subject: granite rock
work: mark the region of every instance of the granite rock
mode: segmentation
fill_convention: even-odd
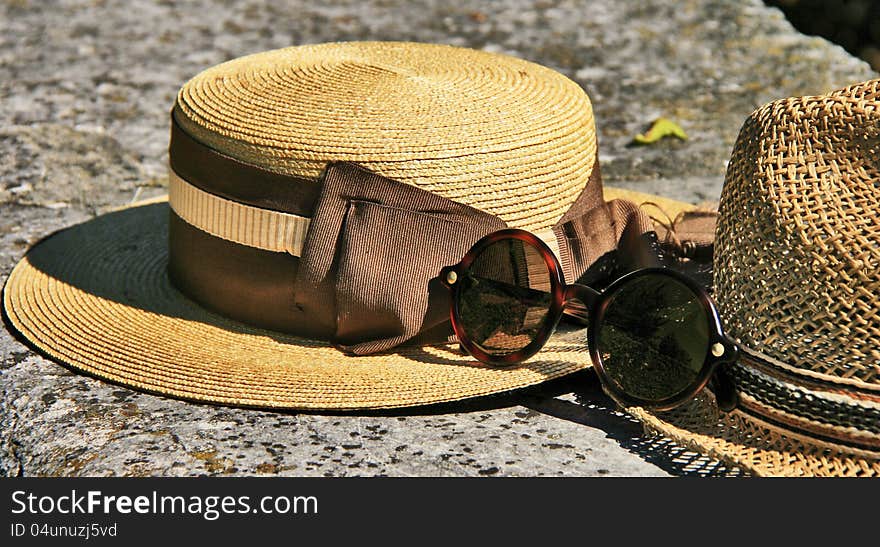
[[[825,41],[796,33],[778,11],[753,0],[653,0],[644,2],[524,0],[477,2],[354,0],[315,5],[302,2],[61,1],[50,8],[35,0],[6,0],[0,10],[0,282],[31,244],[50,232],[128,202],[163,193],[169,112],[179,85],[207,66],[244,54],[296,44],[343,40],[409,40],[447,43],[512,54],[553,67],[580,83],[592,98],[599,130],[601,166],[606,183],[692,201],[717,199],[732,144],[745,117],[761,103],[784,96],[822,92],[875,76],[865,64]],[[35,354],[3,328],[0,332],[0,474],[7,475],[562,475],[738,474],[734,470],[658,439],[646,439],[634,420],[614,410],[590,374],[582,374],[521,393],[404,412],[351,415],[281,413],[198,405],[136,392],[73,373]],[[660,115],[677,120],[691,137],[685,142],[665,140],[651,147],[628,147],[631,138]]]

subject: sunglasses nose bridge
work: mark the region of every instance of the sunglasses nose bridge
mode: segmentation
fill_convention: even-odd
[[[563,311],[569,316],[575,318],[585,325],[589,323],[590,312],[593,308],[599,296],[599,293],[588,287],[581,285],[568,285],[565,290]]]
[[[601,295],[599,292],[587,286],[578,284],[572,284],[565,287],[564,300],[566,304],[567,304],[573,301],[579,301],[588,309],[592,309],[598,301]]]

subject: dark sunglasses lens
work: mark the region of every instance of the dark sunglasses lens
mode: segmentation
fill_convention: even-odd
[[[603,316],[597,335],[597,348],[608,379],[626,395],[647,401],[660,401],[680,394],[691,386],[699,376],[708,352],[709,338],[709,324],[707,312],[699,297],[683,283],[671,276],[660,274],[648,274],[634,278],[614,291]]]
[[[514,353],[524,348],[540,334],[547,321],[552,300],[550,268],[537,248],[522,240],[510,238],[501,240],[486,247],[475,259],[461,283],[458,305],[459,318],[463,328],[471,342],[494,358]]]

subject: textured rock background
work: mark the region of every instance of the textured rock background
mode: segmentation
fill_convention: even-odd
[[[742,121],[757,105],[783,96],[821,92],[872,77],[869,67],[826,41],[797,34],[778,12],[754,0],[654,0],[645,2],[518,0],[475,2],[355,0],[316,6],[300,2],[192,2],[7,0],[0,5],[0,282],[29,246],[47,233],[133,199],[162,193],[169,111],[180,84],[211,64],[256,51],[310,42],[363,39],[433,41],[509,53],[556,68],[583,85],[593,100],[600,134],[600,155],[606,182],[693,201],[718,198],[728,156]],[[642,439],[640,426],[612,409],[588,373],[520,394],[402,414],[340,415],[287,414],[196,405],[138,393],[77,375],[34,354],[0,328],[0,475],[179,475],[202,474],[391,475],[593,475],[734,474],[738,473],[658,440]],[[625,145],[653,119],[662,115],[678,120],[691,137],[687,142],[666,141],[643,149]]]

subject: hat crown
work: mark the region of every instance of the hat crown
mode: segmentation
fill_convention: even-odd
[[[742,128],[729,166],[721,200],[716,246],[716,299],[729,331],[742,345],[814,379],[876,389],[880,375],[880,217],[880,80],[874,80],[825,95],[791,98],[770,103],[753,113]]]
[[[179,92],[177,109],[180,126],[197,140],[231,157],[283,174],[316,179],[329,161],[353,161],[379,174],[407,183],[499,216],[511,225],[534,230],[551,228],[583,190],[595,165],[596,139],[592,110],[588,97],[578,85],[557,72],[526,61],[502,55],[450,46],[393,42],[352,42],[293,47],[247,56],[210,68],[190,80]]]

